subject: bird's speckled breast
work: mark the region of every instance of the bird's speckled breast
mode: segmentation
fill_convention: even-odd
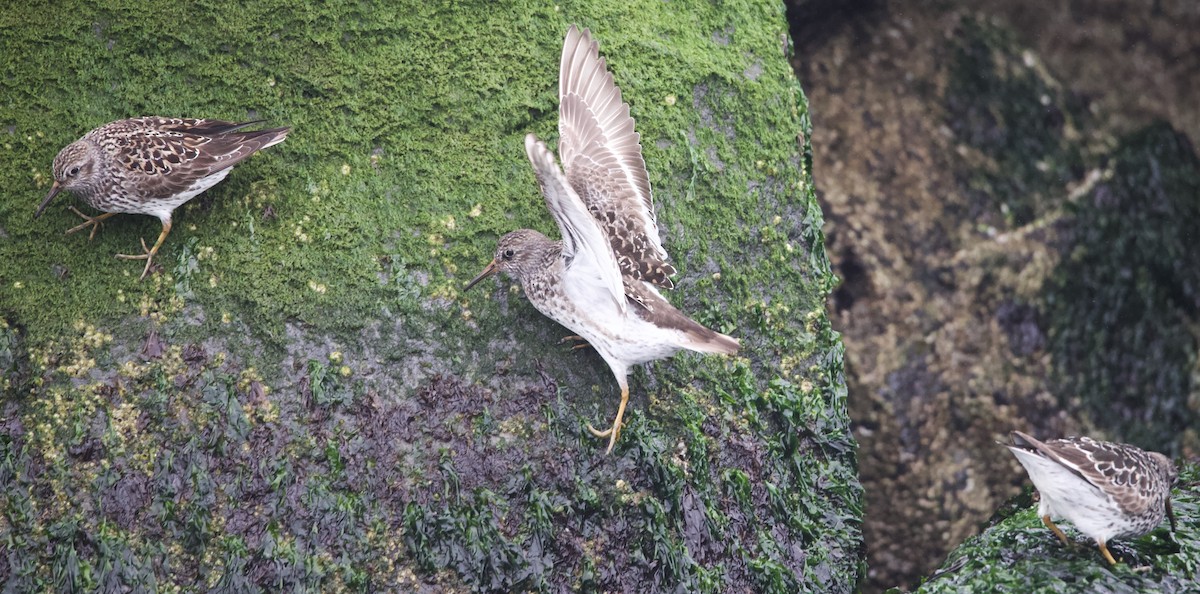
[[[660,328],[638,316],[638,305],[630,303],[626,315],[614,319],[599,320],[567,298],[560,281],[563,275],[561,259],[556,254],[548,265],[540,268],[537,273],[522,279],[522,286],[530,302],[542,313],[585,339],[611,365],[615,360],[627,365],[644,363],[670,356],[680,350],[678,332],[672,329]]]

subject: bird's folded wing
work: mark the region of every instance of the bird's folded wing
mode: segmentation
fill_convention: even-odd
[[[562,283],[567,290],[586,296],[588,301],[601,306],[611,306],[624,315],[627,307],[621,272],[605,234],[559,168],[545,144],[531,134],[526,136],[526,149],[548,207],[562,234],[565,277]]]
[[[212,174],[235,165],[257,151],[280,142],[286,138],[288,129],[284,128],[246,132],[232,131],[257,122],[236,123],[208,120],[162,118],[151,117],[122,121],[123,126],[106,136],[106,142],[117,143],[117,147],[106,147],[117,162],[139,178],[143,192],[149,196],[173,196],[193,188],[196,183]]]

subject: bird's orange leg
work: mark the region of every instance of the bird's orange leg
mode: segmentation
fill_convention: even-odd
[[[587,348],[591,346],[582,336],[576,335],[569,335],[564,337],[560,341],[560,343],[574,341],[581,341],[581,344],[576,344],[571,347],[572,350]]]
[[[1103,557],[1104,557],[1109,564],[1115,566],[1117,563],[1109,551],[1104,540],[1097,539],[1098,544]]]
[[[1061,529],[1056,526],[1052,521],[1049,515],[1044,515],[1042,518],[1043,523],[1053,532],[1065,546],[1069,543],[1068,539]]]
[[[111,212],[103,213],[94,217],[88,216],[77,209],[73,206],[69,206],[69,210],[85,220],[85,222],[72,228],[67,230],[65,234],[72,234],[90,226],[92,227],[89,237],[89,242],[93,239],[98,230],[103,226],[103,221],[119,213]]]
[[[147,275],[153,259],[172,228],[172,224],[170,220],[165,220],[163,223],[163,229],[153,247],[149,249],[146,248],[146,244],[143,237],[141,243],[144,253],[139,255],[133,255],[117,254],[117,258],[128,260],[137,260],[146,259],[146,264],[139,280],[144,279]]]
[[[604,431],[599,431],[589,424],[587,429],[595,436],[600,438],[609,437],[609,444],[605,454],[611,453],[621,429],[623,415],[628,401],[628,388],[626,383],[621,381],[622,395],[617,414],[611,428]]]

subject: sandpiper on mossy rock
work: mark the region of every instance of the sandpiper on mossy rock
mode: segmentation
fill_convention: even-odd
[[[1109,548],[1121,562],[1111,568],[1101,557],[1093,543],[1069,526],[1064,529],[1070,542],[1066,547],[1044,526],[1031,499],[1033,489],[1028,489],[999,511],[980,535],[970,538],[952,552],[943,564],[914,591],[924,594],[991,591],[1036,592],[1147,592],[1182,593],[1196,591],[1196,562],[1200,555],[1200,467],[1192,461],[1179,464],[1179,478],[1170,498],[1177,520],[1173,534],[1166,521],[1145,537],[1110,544]]]
[[[791,71],[782,5],[756,1],[731,9],[655,2],[372,6],[339,2],[316,7],[253,1],[224,7],[158,2],[133,11],[100,3],[8,8],[0,18],[0,48],[8,58],[0,165],[0,356],[4,396],[0,427],[0,582],[13,591],[123,589],[434,591],[853,591],[862,572],[861,499],[847,417],[840,342],[825,317],[824,301],[833,285],[811,182],[807,104]],[[573,23],[592,29],[638,125],[663,243],[679,273],[668,299],[697,322],[742,341],[736,358],[680,355],[633,372],[628,421],[611,455],[583,426],[612,414],[617,398],[612,374],[594,352],[558,344],[565,330],[541,315],[508,283],[460,291],[505,233],[521,227],[556,235],[522,146],[526,133],[556,140],[558,60],[564,32]],[[61,232],[77,222],[64,195],[34,221],[33,210],[51,189],[51,161],[62,147],[105,122],[146,114],[264,121],[291,128],[288,140],[239,164],[227,178],[179,208],[148,278],[112,256],[161,231],[152,216],[114,216],[94,239]]]

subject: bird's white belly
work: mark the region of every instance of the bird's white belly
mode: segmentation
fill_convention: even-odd
[[[1070,522],[1082,533],[1090,538],[1107,540],[1119,535],[1124,524],[1116,503],[1106,494],[1062,466],[1037,455],[1017,450],[1017,458],[1027,470],[1031,480],[1040,493],[1039,515],[1050,515],[1052,519],[1064,519]]]
[[[1065,519],[1070,522],[1082,533],[1094,539],[1108,540],[1121,535],[1123,527],[1126,523],[1114,502],[1105,498],[1099,498],[1092,495],[1085,495],[1075,492],[1062,499],[1049,499],[1050,516]],[[1045,495],[1042,500],[1047,500]]]
[[[625,315],[610,319],[597,319],[571,304],[561,308],[543,308],[542,303],[534,303],[539,311],[582,337],[606,359],[616,359],[628,365],[639,364],[671,356],[679,350],[681,341],[677,330],[659,327],[637,317],[631,309]]]

